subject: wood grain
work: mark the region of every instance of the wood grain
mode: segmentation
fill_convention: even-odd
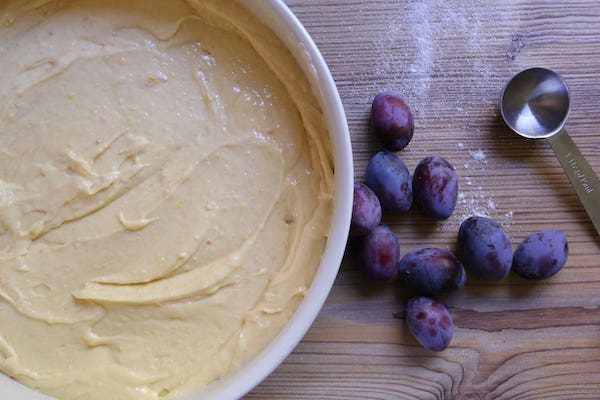
[[[465,289],[444,297],[457,325],[450,349],[437,354],[424,351],[411,336],[402,320],[407,294],[392,284],[375,285],[364,283],[349,248],[332,292],[316,321],[298,347],[272,375],[247,396],[252,399],[600,399],[600,241],[547,143],[518,138],[503,125],[496,105],[506,80],[522,69],[539,65],[554,69],[564,76],[572,92],[572,110],[566,127],[596,173],[600,173],[600,2],[593,0],[532,1],[518,0],[491,1],[481,0],[363,1],[355,0],[285,0],[318,44],[336,80],[347,114],[353,145],[356,180],[362,180],[367,161],[380,148],[368,130],[369,103],[380,90],[395,90],[403,94],[415,114],[416,130],[412,143],[400,153],[411,170],[426,155],[440,155],[452,162],[460,176],[460,195],[456,213],[447,221],[433,224],[416,213],[384,217],[400,238],[402,254],[421,246],[454,247],[458,227],[464,218],[478,213],[502,223],[515,247],[527,235],[545,228],[561,228],[569,237],[570,253],[567,265],[559,274],[546,281],[532,283],[513,276],[496,285],[470,279]]]

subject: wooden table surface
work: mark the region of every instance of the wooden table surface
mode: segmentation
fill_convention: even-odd
[[[499,222],[509,234],[514,249],[525,236],[543,229],[560,228],[569,238],[570,256],[562,272],[543,282],[531,282],[512,276],[495,285],[470,279],[465,288],[442,299],[454,317],[455,331],[451,346],[442,353],[431,353],[421,348],[408,331],[403,318],[405,296],[395,284],[374,285],[363,281],[351,251],[347,253],[330,296],[316,321],[298,347],[271,376],[246,397],[256,399],[600,399],[600,241],[547,142],[518,138],[505,127],[498,112],[498,100],[505,81],[520,70],[535,66],[551,67],[564,76],[572,92],[572,108],[566,127],[596,173],[600,175],[600,2],[596,0],[461,0],[399,0],[395,1],[343,0],[285,0],[318,45],[336,81],[346,111],[353,145],[356,181],[363,179],[367,161],[380,147],[369,132],[369,104],[380,90],[395,90],[402,94],[413,111],[416,127],[412,143],[400,153],[411,171],[424,156],[439,155],[453,163],[459,175],[460,192],[456,211],[448,221],[432,223],[413,211],[406,215],[383,218],[399,237],[402,255],[418,247],[431,246],[454,249],[459,224],[470,215],[485,215]]]

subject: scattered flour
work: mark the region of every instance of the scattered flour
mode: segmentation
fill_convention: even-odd
[[[496,206],[492,199],[487,196],[485,192],[483,192],[481,186],[479,186],[477,191],[461,191],[458,196],[458,204],[462,210],[456,210],[461,212],[462,216],[461,221],[471,216],[480,216],[489,217],[491,211],[496,211]]]
[[[477,161],[483,162],[487,162],[486,159],[487,158],[485,153],[483,150],[479,149],[480,150],[473,151],[469,151],[469,154]]]
[[[396,0],[385,4],[393,10],[383,22],[385,29],[373,43],[374,53],[378,55],[374,62],[374,77],[382,77],[368,84],[373,93],[385,89],[397,90],[411,100],[411,107],[416,114],[435,115],[437,109],[449,104],[453,105],[458,112],[463,112],[463,100],[474,95],[482,96],[481,85],[461,85],[470,89],[462,93],[450,90],[445,93],[435,90],[440,82],[465,79],[470,81],[487,82],[494,73],[489,61],[481,55],[490,53],[489,42],[486,38],[486,26],[492,24],[495,19],[509,19],[509,7],[495,15],[484,14],[486,0],[465,0],[461,2],[448,2],[444,0],[425,0],[410,2],[403,0]],[[382,83],[386,85],[392,83],[394,87],[382,87]],[[489,103],[485,98],[483,103]]]
[[[440,229],[453,229],[465,219],[474,215],[491,217],[506,225],[512,222],[513,212],[505,212],[486,191],[485,186],[487,174],[488,156],[481,146],[482,129],[475,116],[485,114],[495,115],[497,111],[497,98],[486,99],[490,92],[484,85],[494,79],[494,71],[489,58],[483,56],[497,51],[487,26],[512,20],[511,7],[501,7],[492,14],[488,13],[487,0],[465,0],[461,2],[448,2],[444,0],[425,0],[410,2],[403,0],[391,0],[385,4],[389,12],[378,16],[377,25],[372,27],[377,33],[371,44],[374,56],[369,68],[365,68],[363,76],[354,77],[355,85],[349,84],[344,90],[364,91],[366,99],[383,90],[395,90],[408,99],[415,118],[416,129],[437,129],[456,137],[455,157],[449,159],[455,166],[459,175],[459,194],[455,215],[440,225]],[[348,54],[344,62],[353,63],[352,55]],[[414,145],[410,151],[425,152],[425,148],[417,149]],[[358,4],[370,4],[365,1]]]
[[[512,224],[513,211],[506,212],[501,216],[503,220],[499,220],[497,205],[491,195],[486,192],[482,184],[476,185],[474,176],[483,177],[487,176],[486,165],[487,167],[487,157],[485,152],[481,149],[471,150],[467,152],[471,157],[471,162],[464,162],[464,171],[460,174],[463,180],[459,185],[459,190],[456,213],[458,213],[460,221],[472,216],[478,216],[489,217],[506,226]],[[464,154],[464,144],[459,143],[455,146],[460,150],[460,154]]]
[[[484,150],[480,149],[474,150],[466,150],[463,142],[456,143],[457,157],[471,156],[463,165],[465,170],[460,169],[457,171],[459,175],[459,191],[457,199],[457,205],[454,213],[451,218],[439,225],[438,230],[443,231],[456,230],[461,223],[466,219],[472,216],[479,216],[491,218],[506,227],[512,224],[514,212],[510,211],[502,213],[492,196],[484,189],[485,182],[480,183],[476,180],[480,179],[485,181],[487,176],[487,156]]]
[[[459,192],[457,203],[457,211],[461,213],[461,220],[473,216],[482,216],[489,217],[491,212],[496,211],[496,205],[490,196],[488,196],[481,185],[475,185],[474,179],[471,174],[478,176],[485,174],[485,167],[487,163],[487,158],[483,150],[480,149],[476,150],[460,151],[459,155],[468,154],[471,156],[471,161],[464,164],[465,170],[459,174],[463,179],[467,186],[466,188],[459,183]],[[460,150],[464,150],[464,146],[456,145]]]

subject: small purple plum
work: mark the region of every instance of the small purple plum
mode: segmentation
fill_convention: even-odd
[[[384,212],[399,213],[408,211],[412,204],[412,184],[410,173],[403,160],[396,154],[391,152],[382,151],[375,154],[370,161],[367,167],[365,178],[365,183],[378,197]]]
[[[475,216],[465,219],[459,228],[456,254],[463,264],[467,271],[484,280],[491,281],[499,281],[505,278],[510,271],[512,264],[512,248],[508,236],[502,227],[496,222],[488,218],[479,216]]]
[[[370,232],[370,233],[363,237],[360,243],[359,254],[360,267],[365,275],[374,281],[387,281],[396,275],[398,261],[400,254],[400,248],[398,240],[394,232],[386,225],[381,224]]]
[[[416,297],[408,301],[405,315],[408,328],[416,339],[422,346],[431,351],[438,352],[442,351],[447,348],[451,341],[453,336],[454,327],[453,320],[449,312],[445,306],[437,301],[426,297]]]
[[[390,92],[382,92],[377,95],[372,102],[371,115],[371,120],[374,133],[379,139],[386,150],[397,151],[404,149],[412,139],[414,131],[414,123],[412,114],[408,106],[398,94]]]
[[[445,220],[451,216],[456,206],[458,193],[458,178],[454,168],[449,162],[442,158],[437,156],[427,157],[418,163],[413,176],[412,186],[413,190],[413,202],[422,210],[425,215],[441,220]]]
[[[513,258],[512,268],[514,272],[523,277],[529,279],[544,279],[552,276],[562,269],[567,260],[569,251],[567,237],[563,232],[556,230],[545,230],[540,232],[533,234],[522,241],[515,251]]]
[[[461,288],[465,285],[466,279],[466,273],[462,264],[453,253],[445,249],[433,248],[420,248],[407,253],[399,262],[398,267],[399,281],[409,288],[413,288],[420,294],[433,296]]]
[[[352,236],[362,236],[367,234],[380,224],[382,216],[382,210],[379,200],[373,191],[369,187],[362,183],[354,183],[353,205],[350,232]]]

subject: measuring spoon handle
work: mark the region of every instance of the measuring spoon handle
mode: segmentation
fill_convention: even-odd
[[[570,181],[595,228],[600,236],[600,181],[571,138],[564,127],[560,132],[548,138],[550,144],[562,167]]]

